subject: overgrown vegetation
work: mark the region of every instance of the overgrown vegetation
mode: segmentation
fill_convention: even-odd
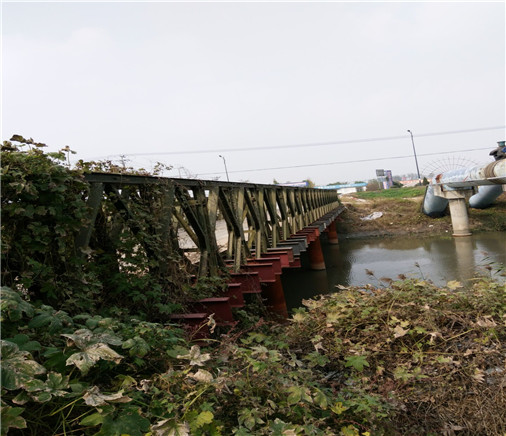
[[[66,311],[73,315],[77,310],[125,312],[149,319],[161,319],[184,303],[187,298],[191,274],[195,272],[181,253],[170,247],[176,235],[171,227],[169,237],[163,237],[164,215],[164,183],[141,186],[136,189],[109,192],[102,198],[89,244],[84,249],[76,243],[77,236],[89,225],[90,209],[86,202],[90,195],[90,185],[84,181],[83,173],[91,171],[132,173],[132,169],[119,167],[110,162],[79,162],[77,169],[70,169],[65,163],[67,149],[54,153],[43,153],[45,145],[17,135],[3,145],[2,154],[2,283],[27,295],[34,301],[40,301]],[[117,206],[128,202],[128,213]]]
[[[340,288],[338,293],[306,301],[286,326],[273,325],[260,321],[248,330],[232,331],[205,346],[189,344],[175,327],[132,319],[125,323],[116,318],[85,314],[72,316],[62,311],[28,302],[16,291],[2,288],[2,434],[21,434],[145,435],[343,435],[476,434],[503,435],[506,430],[506,375],[504,364],[506,329],[506,290],[503,284],[480,278],[470,290],[455,281],[440,290],[428,282],[412,280],[393,282],[387,287]]]

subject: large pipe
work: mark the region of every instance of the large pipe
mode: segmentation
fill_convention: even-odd
[[[503,190],[502,185],[489,185],[485,186],[478,186],[478,193],[470,197],[469,202],[469,206],[472,208],[482,209],[490,206],[497,197],[502,194]]]
[[[445,189],[465,188],[473,186],[485,185],[506,184],[506,159],[495,161],[485,166],[477,166],[470,168],[464,168],[450,171],[440,174],[435,177],[436,184],[443,184]]]
[[[425,192],[424,199],[422,205],[422,212],[427,215],[433,218],[439,217],[443,216],[445,212],[448,205],[448,200],[442,197],[436,196],[434,193],[434,185],[428,185]]]
[[[432,184],[427,187],[422,207],[422,212],[429,216],[434,217],[441,216],[444,212],[448,203],[448,199],[435,195],[434,190],[434,185],[442,185],[443,191],[450,191],[465,190],[475,186],[482,186],[484,192],[473,195],[471,198],[476,197],[471,204],[470,202],[471,207],[477,207],[481,208],[489,206],[501,192],[501,185],[506,183],[506,158],[493,162],[485,166],[477,166],[470,168],[457,169],[440,174],[435,177],[435,184]]]

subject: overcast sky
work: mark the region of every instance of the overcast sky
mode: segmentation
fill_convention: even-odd
[[[447,3],[125,3],[2,3],[2,140],[18,134],[49,144],[51,151],[68,145],[78,153],[73,159],[117,159],[124,154],[131,165],[149,168],[157,161],[175,166],[166,176],[191,174],[199,178],[227,180],[221,155],[226,159],[230,180],[263,183],[297,181],[309,178],[318,184],[375,178],[375,169],[391,169],[394,175],[417,172],[408,128],[413,132],[420,170],[426,173],[437,167],[487,162],[496,142],[505,139],[505,2]]]

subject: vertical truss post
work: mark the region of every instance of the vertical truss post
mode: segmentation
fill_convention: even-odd
[[[90,212],[85,226],[81,228],[75,240],[76,250],[81,250],[86,248],[89,244],[91,236],[95,223],[99,208],[103,197],[104,185],[103,183],[91,183],[90,190],[87,202]]]

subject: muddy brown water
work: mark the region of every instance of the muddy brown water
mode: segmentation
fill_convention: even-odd
[[[442,286],[451,280],[466,282],[480,275],[491,275],[504,282],[500,269],[506,265],[506,232],[490,232],[473,235],[469,237],[454,238],[450,235],[437,237],[381,238],[340,241],[339,245],[330,245],[322,236],[322,247],[327,268],[323,271],[311,271],[306,254],[301,255],[302,268],[284,271],[282,278],[288,308],[292,309],[301,306],[302,300],[318,295],[337,291],[336,285],[357,286],[368,284],[379,285],[378,279],[385,277],[397,280],[400,273],[410,278],[431,280],[435,285]],[[374,272],[374,277],[367,275],[366,269]],[[487,266],[493,267],[491,271],[487,270]]]

